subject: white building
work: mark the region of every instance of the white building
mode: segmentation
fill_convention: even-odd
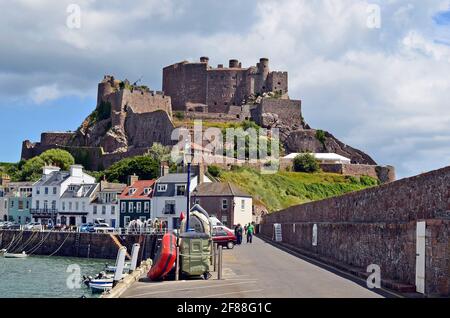
[[[0,222],[7,221],[8,219],[8,197],[3,195],[0,195]]]
[[[351,164],[351,159],[345,157],[337,154],[335,153],[311,153],[320,163],[325,164]],[[282,158],[284,159],[288,159],[292,160],[299,155],[302,155],[302,153],[292,153]]]
[[[187,197],[186,193],[187,179],[187,173],[174,173],[172,174],[167,174],[160,177],[156,182],[152,200],[152,216],[167,222],[169,230],[179,227],[179,218],[182,212],[186,215],[187,207]],[[190,193],[192,194],[193,190],[197,187],[198,181],[198,175],[193,175],[190,180]],[[202,176],[203,182],[212,182],[206,176]]]
[[[95,183],[95,178],[83,172],[83,167],[79,165],[74,165],[70,167],[70,171],[60,171],[60,168],[56,167],[47,166],[43,168],[43,174],[40,180],[33,184],[33,192],[32,199],[31,214],[35,221],[39,221],[45,223],[51,220],[55,223],[61,221],[60,216],[65,216],[57,214],[62,210],[62,202],[61,198],[70,186],[84,185],[85,184],[91,185]],[[69,219],[69,224],[74,222],[73,215],[72,214],[72,219]],[[65,211],[69,211],[69,206],[65,205]],[[65,200],[65,204],[69,204],[70,200]],[[79,222],[81,222],[81,214],[80,216]],[[75,223],[77,223],[76,217],[75,219]],[[78,205],[83,204],[79,202]]]
[[[91,204],[96,198],[99,187],[99,183],[94,183],[90,184],[70,184],[60,199],[60,208],[57,214],[57,218],[56,223],[58,224],[70,226],[79,226],[88,222],[88,216],[89,212],[92,208]]]
[[[99,191],[97,192],[95,200],[91,203],[87,221],[92,223],[97,219],[102,219],[112,227],[117,228],[120,226],[119,196],[126,187],[126,184],[110,183],[105,181],[101,181],[99,187]]]

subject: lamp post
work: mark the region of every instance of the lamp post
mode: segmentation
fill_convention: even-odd
[[[184,154],[184,158],[187,163],[187,182],[186,191],[187,199],[186,220],[186,227],[185,231],[189,233],[190,225],[190,185],[191,165],[191,159],[193,155],[191,151],[191,147],[190,140],[187,139],[186,141]]]

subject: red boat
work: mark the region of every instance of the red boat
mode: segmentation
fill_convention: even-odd
[[[154,281],[164,278],[172,269],[175,263],[176,259],[176,236],[171,233],[166,233],[162,239],[160,248],[155,258],[155,261],[147,275],[148,278]]]

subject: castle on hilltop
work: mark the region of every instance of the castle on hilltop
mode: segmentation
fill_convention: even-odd
[[[127,80],[120,80],[106,74],[98,86],[97,106],[75,132],[43,132],[39,142],[23,141],[21,159],[29,159],[49,149],[58,148],[67,150],[75,157],[76,161],[91,170],[101,170],[126,157],[141,155],[147,152],[154,143],[160,143],[168,146],[177,143],[171,138],[174,127],[189,124],[189,120],[202,119],[209,122],[241,122],[249,119],[266,129],[279,128],[280,140],[286,152],[333,152],[350,158],[353,164],[377,165],[370,156],[341,142],[329,133],[319,134],[303,121],[301,101],[290,99],[288,93],[288,72],[270,71],[268,58],[261,58],[256,65],[244,68],[238,60],[231,59],[227,68],[220,64],[216,68],[209,66],[209,58],[202,56],[198,62],[183,61],[163,68],[162,91],[154,91],[143,85],[132,84]]]
[[[172,106],[174,110],[217,113],[229,113],[245,104],[250,97],[264,94],[272,91],[281,97],[288,93],[288,72],[270,72],[269,67],[269,60],[262,57],[257,65],[242,69],[242,64],[236,59],[230,59],[228,69],[221,64],[214,68],[210,66],[208,57],[201,57],[199,62],[190,63],[185,61],[168,66],[163,69],[163,91],[172,98]]]

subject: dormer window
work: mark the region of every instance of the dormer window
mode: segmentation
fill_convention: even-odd
[[[163,192],[167,191],[167,184],[158,184],[157,189],[158,192]]]
[[[129,194],[130,195],[134,195],[136,191],[136,189],[134,188],[130,188],[129,191],[128,195]]]
[[[69,186],[69,191],[75,191],[76,189],[76,187],[74,186]]]
[[[152,189],[150,188],[145,188],[144,191],[144,195],[146,195],[150,194]]]

